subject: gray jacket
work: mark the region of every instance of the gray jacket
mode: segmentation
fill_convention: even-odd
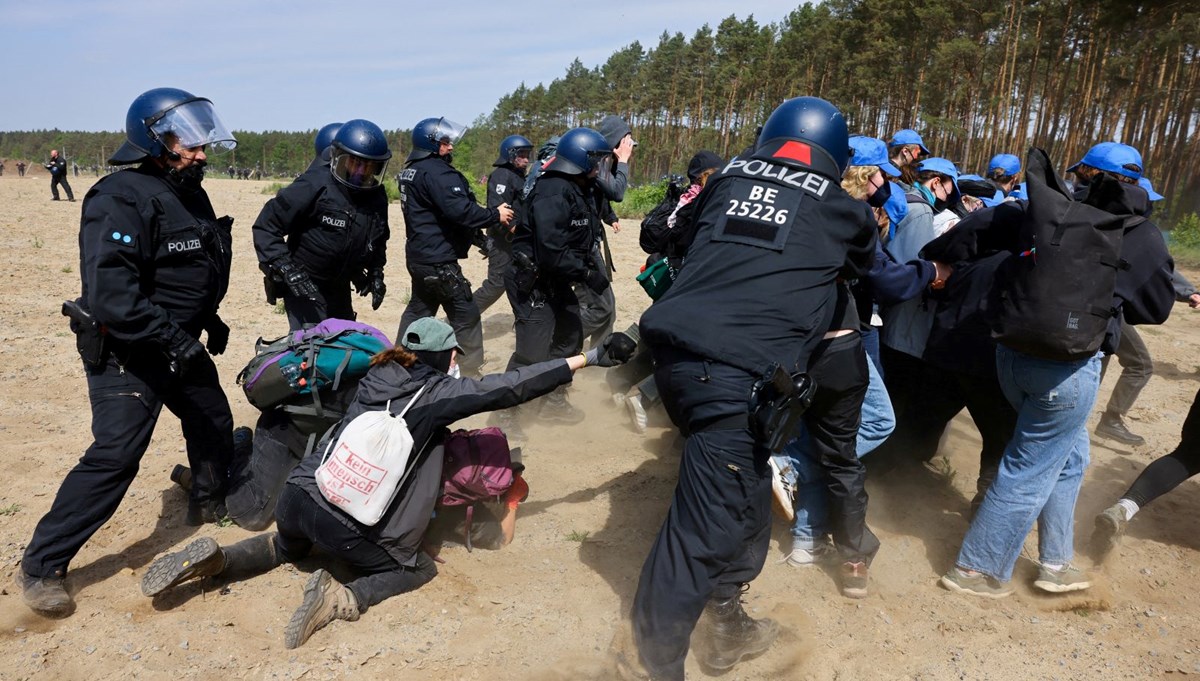
[[[934,321],[935,305],[926,303],[922,294],[908,300],[882,307],[880,313],[884,323],[880,337],[881,344],[917,358],[922,358]],[[924,246],[935,238],[932,207],[923,200],[918,203],[908,203],[908,215],[894,228],[894,236],[886,247],[887,252],[898,262],[904,263],[919,259],[919,253]],[[909,195],[921,196],[914,189]]]
[[[402,565],[412,566],[442,489],[443,443],[451,424],[478,413],[511,407],[548,393],[572,380],[572,373],[563,359],[556,359],[479,379],[458,379],[419,363],[408,370],[394,362],[373,367],[360,382],[356,396],[345,417],[293,471],[286,483],[302,488],[325,511],[383,548]],[[319,491],[314,477],[328,443],[340,434],[341,428],[363,412],[383,410],[390,399],[392,413],[401,412],[423,384],[426,388],[405,416],[414,444],[414,469],[379,522],[373,526],[365,526],[330,504]]]

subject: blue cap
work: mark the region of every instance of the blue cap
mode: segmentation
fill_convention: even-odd
[[[995,169],[999,169],[1003,170],[1005,176],[1016,176],[1021,170],[1021,162],[1019,158],[1012,154],[1002,153],[993,156],[989,163],[987,172],[990,176]]]
[[[984,182],[987,180],[983,177],[975,174],[963,174],[958,176],[958,180],[963,181],[967,181]]]
[[[889,145],[891,147],[909,144],[917,144],[925,155],[929,155],[932,153],[925,146],[921,137],[915,130],[909,129],[902,129],[895,133]]]
[[[1087,165],[1100,170],[1114,173],[1134,179],[1140,179],[1142,172],[1129,170],[1124,165],[1134,165],[1142,169],[1142,157],[1136,149],[1128,145],[1114,142],[1102,142],[1091,147],[1081,160],[1068,168],[1068,172],[1074,171],[1081,165]]]
[[[1026,183],[1022,182],[1009,193],[1008,197],[1013,199],[1024,200],[1028,200],[1028,197]]]
[[[1004,202],[1006,195],[998,189],[992,197],[978,197],[984,205],[986,207],[992,207]]]
[[[957,203],[961,200],[961,193],[958,187],[958,171],[954,163],[945,158],[937,157],[930,157],[922,160],[918,162],[915,168],[918,172],[931,171],[939,173],[951,177],[954,188],[954,192],[948,200],[951,206]]]
[[[849,166],[876,166],[889,175],[895,177],[901,177],[901,171],[891,163],[887,153],[887,145],[881,140],[876,138],[856,135],[849,138],[849,144],[853,154]]]
[[[891,191],[884,208],[888,216],[893,229],[889,231],[889,235],[895,235],[895,227],[907,217],[908,211],[907,199],[903,188],[898,184],[894,182],[889,182]]]
[[[1154,190],[1151,182],[1148,178],[1142,177],[1138,179],[1137,184],[1147,192],[1150,201],[1159,201],[1164,199],[1165,197]]]

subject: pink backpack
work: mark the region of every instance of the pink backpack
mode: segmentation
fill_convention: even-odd
[[[478,501],[498,501],[512,486],[514,479],[510,450],[506,436],[500,428],[488,427],[482,429],[467,431],[462,429],[453,432],[444,443],[443,491],[439,504],[445,506],[467,506],[466,527],[467,549],[471,551],[470,534],[474,505]]]

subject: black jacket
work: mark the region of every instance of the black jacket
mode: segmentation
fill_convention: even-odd
[[[758,374],[776,361],[792,372],[806,368],[813,346],[820,341],[832,316],[837,278],[854,279],[864,275],[874,260],[877,225],[866,203],[851,198],[839,185],[837,166],[814,149],[811,164],[774,156],[782,147],[775,144],[758,149],[754,157],[734,159],[719,173],[712,176],[696,200],[696,235],[683,268],[671,288],[641,317],[641,336],[652,346],[672,346]]]
[[[461,173],[439,156],[432,155],[412,162],[397,175],[406,230],[406,262],[410,264],[440,264],[449,263],[467,257],[474,234],[499,222],[499,211],[494,208],[483,208],[477,204],[468,181]]]
[[[514,235],[513,250],[522,252],[529,256],[537,266],[540,281],[579,282],[585,279],[591,262],[590,253],[602,227],[600,219],[601,207],[606,204],[594,182],[589,180],[582,188],[572,177],[553,171],[549,171],[543,174],[526,200],[525,216]]]
[[[563,359],[555,359],[500,374],[489,375],[479,379],[458,379],[419,363],[409,370],[393,362],[373,367],[361,381],[354,401],[342,421],[292,472],[286,483],[301,488],[331,515],[382,547],[402,565],[412,565],[442,488],[443,442],[449,431],[447,427],[460,420],[479,413],[511,407],[545,394],[572,380],[572,373]],[[329,504],[318,489],[315,473],[330,442],[336,439],[345,425],[364,412],[384,410],[390,400],[392,413],[400,413],[423,384],[426,388],[404,417],[414,441],[412,472],[379,522],[373,526],[362,525],[341,510]]]
[[[50,171],[52,177],[61,179],[66,177],[66,164],[64,159],[61,155],[53,158],[50,158],[44,166]]]
[[[510,225],[518,224],[522,207],[520,200],[522,196],[525,177],[510,164],[506,163],[495,167],[489,176],[486,203],[488,209],[495,209],[499,206],[507,203],[514,211],[513,221]],[[512,228],[496,221],[489,229],[489,233],[493,238],[498,239],[502,248],[509,248],[512,240]]]
[[[289,256],[318,282],[348,282],[361,276],[363,272],[383,268],[386,263],[386,243],[390,235],[387,213],[388,202],[385,190],[381,187],[364,190],[352,190],[335,179],[327,166],[315,164],[265,204],[252,229],[254,242],[260,265],[264,267],[278,257]]]
[[[228,287],[232,253],[231,218],[216,218],[206,192],[181,190],[157,166],[149,163],[105,176],[92,186],[83,201],[79,240],[83,303],[106,328],[110,336],[122,344],[164,343],[177,326],[196,338],[216,314]]]

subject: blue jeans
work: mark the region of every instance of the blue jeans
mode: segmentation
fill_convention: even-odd
[[[998,378],[1005,395],[1018,412],[1016,430],[1002,456],[995,481],[991,484],[964,540],[956,562],[958,566],[981,572],[1004,582],[1011,579],[1013,567],[1035,519],[1038,523],[1039,559],[1042,563],[1065,564],[1072,560],[1074,510],[1083,475],[1089,461],[1089,440],[1085,423],[1093,407],[1100,380],[1100,355],[1068,363],[1035,358],[997,345]]]
[[[829,533],[830,529],[827,484],[823,470],[813,453],[807,428],[802,423],[795,438],[787,444],[782,452],[774,457],[785,483],[795,490],[795,518],[792,528],[795,548],[813,549],[816,539]],[[869,382],[861,413],[861,420],[856,443],[856,454],[860,458],[876,448],[885,441],[895,428],[896,422],[889,397],[875,362],[868,361]]]

